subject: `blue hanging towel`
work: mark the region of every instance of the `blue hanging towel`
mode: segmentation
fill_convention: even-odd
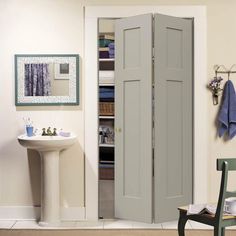
[[[223,94],[223,101],[220,110],[218,118],[219,124],[218,132],[220,137],[224,135],[224,133],[228,131],[229,138],[232,139],[236,134],[236,98],[234,86],[232,82],[233,81],[228,80],[225,84]]]

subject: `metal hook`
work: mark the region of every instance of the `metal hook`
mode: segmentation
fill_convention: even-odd
[[[216,72],[219,68],[219,64],[218,66],[217,64],[213,66],[213,68]]]
[[[236,65],[236,64],[234,64],[230,67],[229,71],[231,72],[232,70]]]
[[[219,67],[219,65],[214,65],[214,67],[213,67],[215,71],[215,76],[217,79],[217,74]]]

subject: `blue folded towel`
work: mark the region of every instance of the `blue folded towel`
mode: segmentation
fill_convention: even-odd
[[[236,134],[236,99],[235,90],[232,81],[229,80],[225,83],[223,95],[223,101],[220,110],[218,118],[219,124],[218,132],[220,137],[224,135],[224,133],[228,131],[229,138],[232,139]]]
[[[115,50],[114,49],[110,49],[109,52],[109,54],[115,54]]]
[[[114,99],[114,88],[103,88],[103,87],[99,89],[99,95],[100,99]]]
[[[112,42],[113,43],[109,43],[108,47],[110,48],[108,49],[114,49],[115,48],[115,44]]]

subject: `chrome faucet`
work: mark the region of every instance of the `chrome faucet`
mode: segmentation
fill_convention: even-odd
[[[53,128],[53,132],[51,131],[51,127],[48,127],[46,131],[46,128],[43,128],[42,130],[43,132],[42,131],[42,136],[57,136],[56,128]]]

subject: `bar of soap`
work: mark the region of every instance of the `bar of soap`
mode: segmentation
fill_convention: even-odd
[[[71,135],[71,133],[69,132],[61,131],[60,130],[59,135],[65,137],[70,137]]]

